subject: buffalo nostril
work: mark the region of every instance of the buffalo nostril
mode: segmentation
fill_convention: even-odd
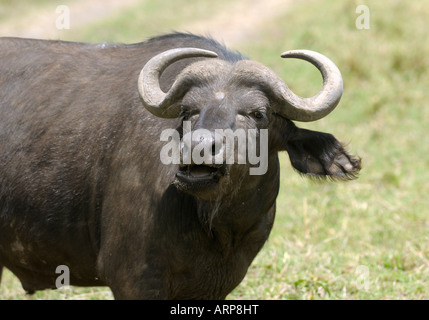
[[[224,163],[225,157],[224,152],[225,152],[224,148],[225,149],[223,138],[215,137],[212,145],[212,156],[213,160],[216,164],[220,164]]]
[[[217,150],[216,143],[213,143],[212,146],[212,154],[211,152],[212,156],[215,156],[217,154]]]
[[[212,149],[212,156],[215,156],[223,153],[224,147],[224,145],[223,136],[219,136],[221,137],[215,135],[213,138]]]

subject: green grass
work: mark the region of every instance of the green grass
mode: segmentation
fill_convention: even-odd
[[[429,6],[424,1],[414,0],[405,3],[398,1],[365,1],[370,10],[370,30],[355,29],[356,7],[362,2],[330,0],[326,1],[308,1],[294,6],[280,18],[267,24],[258,33],[256,42],[239,44],[238,49],[275,70],[295,92],[309,97],[321,88],[321,78],[317,71],[303,62],[280,59],[280,53],[289,49],[306,48],[324,53],[338,65],[344,77],[344,94],[339,106],[331,115],[317,122],[297,125],[315,130],[333,133],[339,139],[349,144],[349,150],[362,157],[363,169],[358,180],[347,183],[320,183],[307,180],[292,170],[286,153],[282,154],[281,190],[277,202],[277,216],[270,239],[256,258],[242,283],[229,295],[227,299],[429,299],[429,213],[427,196],[429,192],[429,137],[428,132],[429,110],[426,106],[429,80],[429,43],[426,39]],[[119,13],[98,25],[106,34],[95,32],[92,26],[75,34],[80,40],[105,41],[107,35],[114,41],[139,41],[148,36],[173,29],[180,29],[193,12],[179,12],[174,16],[160,8],[152,7],[145,1],[143,5],[148,7],[127,22],[132,13]],[[111,298],[107,288],[73,288],[71,293],[52,291],[39,292],[30,297],[25,295],[15,277],[6,272],[0,291],[0,299],[100,299]],[[202,19],[223,6],[199,2],[198,13]],[[162,22],[160,31],[152,24],[158,17]],[[362,278],[367,288],[360,286]],[[368,274],[362,275],[361,270],[368,270]]]
[[[27,21],[21,20],[27,16],[35,16],[42,10],[47,12],[51,11],[51,12],[55,13],[55,8],[59,5],[58,1],[52,0],[37,0],[37,6],[34,5],[35,1],[33,0],[0,0],[0,24],[6,24],[15,28],[19,29],[24,28]],[[7,36],[7,34],[1,34],[1,36]]]
[[[34,4],[34,0],[0,0],[0,21],[3,21],[7,19],[12,20],[18,16],[24,14],[28,13],[35,9]],[[38,3],[37,7],[39,8],[44,7],[48,4],[53,4],[54,1],[50,0],[38,0],[37,3]],[[58,5],[57,2],[55,2]]]
[[[278,57],[278,53],[292,48],[305,48],[323,52],[336,62],[343,74],[345,87],[344,95],[339,107],[329,116],[318,122],[304,125],[314,130],[330,132],[349,144],[349,148],[363,158],[363,169],[359,179],[351,183],[313,183],[298,176],[291,170],[286,156],[283,162],[281,192],[279,196],[276,222],[269,241],[252,266],[244,282],[229,298],[243,297],[316,299],[429,299],[429,214],[427,195],[429,191],[429,165],[427,124],[429,113],[426,106],[429,58],[429,44],[425,42],[424,27],[429,7],[418,1],[411,1],[405,6],[398,2],[391,2],[387,5],[374,1],[367,1],[371,16],[370,30],[357,30],[354,24],[358,2],[315,1],[297,6],[274,24],[261,31],[261,42],[247,45],[247,52],[279,72],[295,91],[307,96],[314,94],[321,85],[320,76],[310,67],[304,69],[302,64],[282,61]],[[359,266],[367,266],[368,272],[369,290],[358,289],[356,283],[360,275],[356,270]]]

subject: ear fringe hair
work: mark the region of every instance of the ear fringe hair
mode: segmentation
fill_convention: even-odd
[[[304,173],[299,171],[295,169],[300,175],[316,182],[324,182],[328,180],[332,182],[345,182],[357,179],[359,176],[360,171],[362,167],[361,164],[361,158],[356,156],[351,156],[347,153],[349,160],[353,167],[352,170],[346,170],[341,167],[342,172],[337,172],[329,173],[327,172],[323,174],[309,173]]]

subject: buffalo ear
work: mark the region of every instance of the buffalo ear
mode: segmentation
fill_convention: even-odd
[[[323,178],[328,178],[342,180],[351,180],[356,178],[361,168],[361,159],[349,154],[345,149],[343,145],[333,135],[304,129],[296,128],[294,133],[287,142],[286,147],[288,153],[293,167],[301,173],[310,177]]]

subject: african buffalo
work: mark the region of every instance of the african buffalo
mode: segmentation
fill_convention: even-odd
[[[262,65],[226,48],[212,39],[189,34],[173,33],[136,44],[94,44],[0,37],[0,266],[10,269],[20,280],[25,291],[33,291],[56,287],[57,267],[63,264],[69,268],[71,286],[109,286],[116,299],[224,299],[243,279],[250,264],[267,239],[273,224],[280,171],[278,152],[286,150],[295,169],[307,176],[347,180],[355,178],[360,169],[360,159],[347,153],[343,145],[332,135],[298,128],[292,121],[315,121],[325,116],[335,108],[342,94],[342,76],[332,61],[315,52],[303,50],[286,52],[281,56],[307,60],[318,68],[324,79],[322,90],[313,98],[302,98],[294,94],[274,72]],[[183,139],[185,120],[193,130],[203,129],[211,133],[219,129],[268,131],[267,173],[249,175],[250,163],[161,163],[160,154],[167,142],[160,139],[162,131],[175,129]],[[200,144],[211,147],[215,157],[219,143],[213,135],[191,142],[189,153]],[[180,152],[186,151],[182,142]]]

